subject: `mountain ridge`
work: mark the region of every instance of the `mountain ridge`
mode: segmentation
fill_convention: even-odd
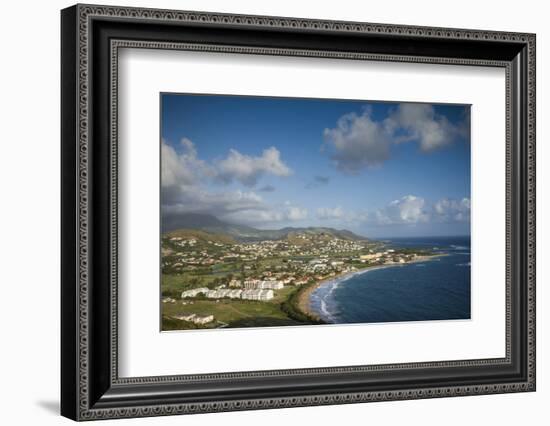
[[[247,226],[228,223],[221,220],[210,214],[189,213],[185,213],[173,217],[168,221],[163,221],[163,233],[169,234],[179,230],[188,229],[194,229],[215,234],[222,234],[240,241],[277,240],[286,239],[290,236],[299,233],[324,234],[341,239],[352,240],[368,240],[368,238],[358,235],[348,230],[325,227],[286,227],[278,229],[266,230],[262,230]]]

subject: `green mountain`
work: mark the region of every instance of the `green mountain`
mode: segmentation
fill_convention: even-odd
[[[184,213],[172,218],[167,222],[163,222],[163,232],[172,234],[177,230],[189,232],[189,230],[199,230],[214,234],[226,235],[239,241],[275,240],[288,239],[296,239],[297,234],[303,233],[318,237],[335,238],[350,240],[367,240],[367,238],[358,235],[348,230],[338,230],[333,228],[323,227],[286,227],[281,229],[271,230],[261,230],[249,226],[226,223],[211,215],[206,214],[188,213]]]

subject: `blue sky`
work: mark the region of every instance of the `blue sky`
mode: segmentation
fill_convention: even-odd
[[[470,197],[470,171],[469,106],[360,101],[205,95],[161,94],[162,213],[164,217],[185,212],[199,212],[212,214],[223,220],[263,228],[278,228],[286,226],[326,226],[349,229],[369,237],[452,235],[469,235]]]

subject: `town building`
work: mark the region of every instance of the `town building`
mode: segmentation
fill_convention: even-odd
[[[242,290],[238,289],[234,289],[236,290],[232,290],[229,292],[227,297],[234,299],[238,299],[241,298]]]
[[[197,288],[195,289],[187,290],[182,292],[181,294],[181,298],[188,298],[195,297],[200,294],[205,294],[211,291],[207,288]]]
[[[244,281],[243,286],[246,289],[255,289],[260,281],[261,280],[255,279],[249,279]]]
[[[362,255],[360,257],[361,260],[377,260],[385,253],[374,253],[370,254]]]
[[[247,290],[243,290],[241,296],[242,299],[264,301],[273,299],[274,295],[273,290],[269,289],[249,289]]]
[[[261,281],[256,288],[261,289],[270,289],[274,290],[278,289],[282,289],[284,286],[283,282],[278,280],[269,280],[267,281]]]
[[[229,283],[229,287],[238,288],[242,286],[242,284],[240,280],[232,279]]]
[[[192,322],[199,325],[203,325],[211,322],[214,321],[214,316],[210,314],[211,315],[201,315],[190,313],[186,313],[182,314],[178,314],[173,316],[173,318],[180,320],[191,322]]]
[[[214,321],[214,316],[212,315],[195,315],[195,317],[191,320],[196,324],[198,324],[203,325],[211,322]]]
[[[244,281],[244,288],[247,289],[273,289],[271,290],[281,289],[284,287],[284,283],[280,280],[272,279],[266,280],[262,280],[253,279]]]

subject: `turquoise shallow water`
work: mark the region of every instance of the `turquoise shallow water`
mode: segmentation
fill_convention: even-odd
[[[314,291],[310,298],[310,307],[327,322],[339,324],[459,319],[470,319],[470,273],[470,237],[432,237],[430,238],[411,238],[393,239],[386,242],[392,247],[408,247],[429,248],[448,255],[423,262],[397,266],[385,267],[365,271],[327,283]]]

